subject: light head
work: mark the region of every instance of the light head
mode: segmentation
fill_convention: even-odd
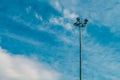
[[[78,17],[75,19],[78,21],[80,21],[80,18]]]
[[[84,19],[84,24],[87,24],[88,23],[88,19]]]
[[[78,26],[80,25],[76,22],[72,25],[77,26]]]
[[[76,21],[73,25],[75,26],[79,26],[80,24],[80,18],[78,17],[77,16]]]

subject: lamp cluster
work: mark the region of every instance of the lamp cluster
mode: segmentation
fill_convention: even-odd
[[[74,26],[83,27],[85,27],[88,22],[88,19],[84,19],[84,21],[81,21],[79,17],[76,18],[76,23],[75,21]]]

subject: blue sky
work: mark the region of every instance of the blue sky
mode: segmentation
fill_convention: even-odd
[[[83,53],[82,57],[83,61],[83,80],[119,80],[120,76],[120,68],[119,70],[120,64],[120,36],[120,27],[119,29],[120,23],[119,24],[120,16],[120,0],[111,0],[107,1],[103,0],[95,1],[97,0],[1,0],[0,3],[0,61],[0,79],[5,80],[63,80],[79,80],[79,37],[78,28],[73,26],[74,21],[75,23],[75,18],[79,16],[81,19],[88,18],[89,22],[87,26],[82,31],[82,49]]]

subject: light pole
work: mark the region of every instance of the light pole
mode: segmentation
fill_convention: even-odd
[[[88,19],[84,19],[84,22],[79,19],[81,18],[77,17],[76,19],[76,23],[75,21],[74,26],[77,26],[79,29],[79,37],[80,35],[79,40],[80,53],[80,80],[82,80],[82,28],[85,27],[88,22]]]

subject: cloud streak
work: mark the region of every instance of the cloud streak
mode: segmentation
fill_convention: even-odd
[[[103,26],[103,25],[108,27],[111,29],[111,33],[112,32],[116,33],[115,32],[119,33],[120,29],[117,27],[120,26],[119,19],[120,21],[119,13],[120,15],[119,9],[120,11],[120,1],[118,0],[109,0],[109,3],[108,1],[100,0],[99,1],[93,0],[85,0],[87,1],[81,0],[77,0],[73,1],[75,0],[66,1],[60,0],[62,1],[58,1],[59,5],[59,6],[63,7],[61,13],[65,14],[64,13],[64,12],[67,8],[67,11],[71,12],[75,12],[73,13],[76,14],[80,16],[82,18],[87,18],[85,17],[89,18],[89,21],[94,24],[101,26]],[[53,2],[52,5],[56,7],[56,3]]]
[[[83,78],[87,80],[91,79],[96,80],[111,80],[109,79],[114,80],[118,80],[119,78],[120,71],[119,70],[120,65],[119,62],[119,53],[114,46],[115,44],[114,45],[104,46],[99,43],[94,39],[89,37],[90,38],[85,39],[84,37],[82,52],[83,50]]]

